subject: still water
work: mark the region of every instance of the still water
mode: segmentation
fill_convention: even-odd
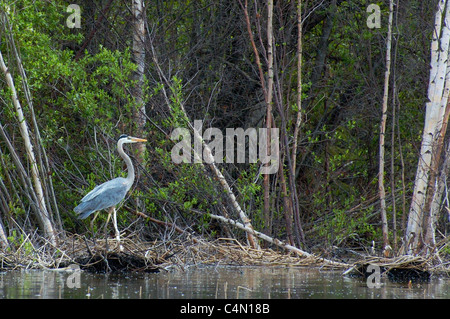
[[[381,288],[369,288],[365,280],[361,279],[344,277],[341,271],[323,271],[313,269],[258,267],[193,267],[183,271],[175,271],[145,274],[138,273],[128,274],[93,274],[79,271],[73,272],[47,271],[37,270],[0,272],[0,298],[81,298],[88,299],[131,298],[135,299],[144,298],[188,298],[192,299],[263,298],[362,298],[376,299],[381,298],[450,298],[450,278],[432,278],[430,282],[410,285],[389,282],[386,278],[381,278]]]

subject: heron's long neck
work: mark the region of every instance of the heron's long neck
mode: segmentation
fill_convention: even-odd
[[[133,183],[135,178],[135,174],[134,167],[130,158],[124,151],[123,148],[123,142],[119,140],[118,145],[118,152],[125,162],[127,166],[128,174],[126,179],[130,187]]]

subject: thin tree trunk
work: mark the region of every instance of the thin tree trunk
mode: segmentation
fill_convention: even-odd
[[[401,138],[399,121],[397,116],[397,136],[399,149],[399,153],[401,169],[401,173],[402,195],[402,207],[401,226],[402,234],[406,234],[407,209],[406,208],[407,204],[406,193],[405,169],[405,162],[403,154],[402,142]],[[398,103],[398,109],[400,114],[400,106]],[[397,94],[393,96],[397,97]]]
[[[295,174],[296,168],[297,149],[298,137],[302,120],[302,66],[302,0],[298,0],[297,11],[297,24],[298,28],[297,47],[297,117],[295,126],[294,131],[293,141],[292,160],[292,169]]]
[[[268,5],[268,24],[267,28],[268,38],[268,55],[267,59],[268,63],[268,83],[267,87],[262,66],[260,59],[258,50],[256,46],[251,28],[250,18],[248,12],[248,1],[246,0],[244,4],[239,0],[240,4],[243,9],[248,33],[258,68],[261,86],[263,91],[266,104],[266,127],[268,128],[267,133],[267,146],[266,150],[268,157],[270,154],[270,131],[272,119],[273,80],[273,33],[272,29],[273,9],[273,0],[269,0]],[[265,173],[263,181],[263,198],[264,202],[263,207],[263,215],[267,227],[270,223],[270,175]],[[270,163],[266,164],[270,166]]]
[[[272,28],[273,14],[273,0],[268,0],[268,11],[267,34],[267,39],[268,70],[268,78],[267,87],[266,106],[267,110],[266,115],[267,141],[266,154],[270,159],[271,152],[270,145],[271,137],[270,130],[272,122],[272,110],[273,88],[273,32]],[[270,175],[265,173],[263,182],[264,186],[264,210],[263,214],[265,223],[265,229],[267,234],[271,234],[270,202]],[[270,166],[272,163],[269,161],[265,166]]]
[[[137,68],[132,74],[132,78],[135,83],[132,89],[132,95],[135,101],[134,118],[136,125],[137,132],[136,133],[137,136],[143,136],[146,122],[146,111],[143,97],[144,83],[145,59],[145,11],[144,0],[132,0],[133,26],[133,42],[132,46],[133,50],[133,58]],[[137,147],[138,151],[137,157],[140,162],[142,162],[146,147],[145,143],[138,143]]]
[[[385,152],[385,139],[388,101],[389,93],[389,80],[390,76],[391,54],[392,29],[393,13],[393,0],[390,0],[390,7],[388,27],[386,58],[386,67],[384,83],[384,90],[382,108],[382,118],[380,128],[379,153],[379,170],[378,183],[380,202],[382,226],[383,242],[383,251],[386,256],[390,253],[390,249],[388,233],[388,229],[385,194],[384,180],[385,168],[384,170]]]
[[[395,194],[396,185],[395,171],[395,167],[394,163],[395,159],[395,137],[396,131],[395,133],[396,121],[396,108],[395,101],[396,91],[395,76],[394,74],[393,88],[392,111],[392,119],[391,142],[391,153],[390,170],[391,180],[390,187],[391,185],[392,208],[392,217],[393,237],[393,241],[394,251],[397,252],[397,220],[396,216],[397,212]]]
[[[31,171],[34,187],[37,197],[37,204],[39,208],[37,216],[45,235],[53,245],[57,245],[56,235],[46,206],[44,194],[39,174],[39,171],[32,144],[30,139],[28,126],[23,114],[22,108],[17,95],[13,79],[3,59],[3,56],[0,50],[0,67],[4,74],[8,86],[11,92],[11,96],[13,104],[14,105],[21,135],[24,141],[24,145],[29,163],[31,167]]]
[[[268,93],[266,88],[264,74],[261,63],[258,50],[255,43],[252,30],[251,29],[251,25],[249,16],[248,11],[248,1],[246,0],[244,4],[242,4],[241,0],[238,1],[243,9],[246,22],[247,30],[250,40],[255,56],[256,63],[258,68],[260,80],[265,99],[267,102],[267,97]]]
[[[279,160],[279,170],[278,172],[280,180],[281,194],[283,201],[283,205],[286,225],[286,229],[287,237],[288,240],[290,245],[294,245],[294,242],[292,226],[292,210],[291,203],[289,200],[290,197],[287,190],[286,181],[283,164],[283,161]]]
[[[297,7],[297,25],[298,29],[297,44],[297,117],[294,129],[294,136],[292,154],[291,166],[292,168],[290,180],[293,180],[291,184],[294,188],[292,192],[296,191],[296,183],[295,179],[296,173],[297,149],[298,145],[298,138],[302,121],[302,37],[303,33],[302,18],[302,0],[299,0]],[[299,208],[298,201],[298,194],[294,194],[293,199],[294,197],[296,205],[295,207],[295,211],[289,215],[293,215],[295,223],[295,232],[298,233],[298,240],[301,240],[304,244],[305,240],[304,233],[301,225]]]
[[[391,165],[390,169],[391,173],[391,185],[392,207],[392,216],[393,238],[394,253],[397,253],[398,249],[397,242],[398,244],[397,235],[398,228],[397,221],[397,211],[395,195],[396,184],[395,171],[395,140],[397,123],[396,106],[397,96],[396,73],[396,66],[398,46],[398,41],[395,41],[394,58],[393,72],[392,79],[393,77],[392,111],[392,117],[391,140]],[[396,7],[397,9],[395,17],[395,23],[397,34],[399,33],[398,26],[398,10],[399,0],[397,0]],[[392,27],[394,27],[394,23],[392,23]],[[400,152],[401,154],[401,147]]]

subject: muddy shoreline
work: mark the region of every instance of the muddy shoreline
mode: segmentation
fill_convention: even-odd
[[[14,252],[0,251],[0,270],[31,269],[41,269],[64,270],[76,264],[79,269],[92,273],[127,273],[131,272],[152,273],[177,269],[183,270],[187,267],[208,265],[233,266],[298,267],[320,268],[322,270],[340,270],[342,274],[354,277],[363,276],[368,277],[367,267],[370,265],[379,267],[381,274],[386,275],[390,280],[400,282],[425,282],[432,276],[441,276],[450,277],[450,262],[441,260],[437,258],[427,258],[408,256],[402,256],[394,258],[387,258],[350,253],[340,256],[336,263],[330,263],[328,259],[313,255],[308,257],[300,256],[292,252],[283,251],[277,247],[256,249],[244,245],[236,240],[224,238],[213,241],[207,241],[187,236],[180,236],[176,240],[166,241],[144,241],[135,237],[126,237],[122,238],[123,251],[119,251],[114,239],[89,239],[81,235],[69,234],[56,250],[46,242],[39,248],[25,249],[19,248]]]

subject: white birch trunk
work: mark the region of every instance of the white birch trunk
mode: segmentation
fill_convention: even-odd
[[[272,28],[273,14],[273,0],[268,0],[268,11],[267,34],[267,42],[268,76],[267,88],[266,105],[266,119],[267,137],[267,141],[270,141],[271,139],[270,129],[272,124],[272,110],[273,88],[274,73],[273,70],[273,32]],[[263,182],[264,188],[264,220],[265,224],[264,226],[267,233],[271,233],[270,202],[270,175],[265,173]],[[268,158],[271,154],[271,150],[270,145],[272,143],[267,143],[266,151]],[[270,166],[271,164],[269,161],[265,166]]]
[[[6,249],[8,246],[8,242],[5,230],[4,229],[3,225],[0,219],[0,248],[2,249]]]
[[[0,50],[0,68],[3,72],[8,86],[11,92],[12,101],[15,108],[17,118],[21,135],[24,141],[24,144],[28,160],[31,167],[31,173],[35,192],[37,197],[39,210],[38,211],[37,217],[43,229],[45,235],[53,245],[56,245],[56,236],[46,205],[41,181],[39,176],[39,172],[32,144],[30,139],[28,126],[23,114],[23,111],[18,98],[13,79],[3,59],[2,54]]]
[[[391,49],[392,31],[393,9],[393,0],[390,0],[390,9],[388,27],[386,58],[386,67],[384,83],[384,88],[382,108],[382,118],[380,128],[379,151],[379,172],[378,181],[381,212],[383,243],[383,250],[385,254],[389,254],[390,248],[388,234],[388,228],[385,197],[384,178],[385,171],[384,167],[385,155],[385,138],[387,114],[389,91],[390,66],[391,64]]]
[[[429,219],[428,224],[426,228],[425,239],[426,244],[431,249],[427,249],[427,253],[434,248],[436,244],[435,233],[435,227],[437,222],[437,218],[440,211],[441,210],[442,196],[444,193],[446,186],[446,182],[450,169],[450,142],[449,142],[446,149],[444,162],[440,173],[438,178],[436,181],[435,191],[432,200],[429,215]]]
[[[429,101],[426,105],[425,123],[422,137],[422,141],[412,200],[408,220],[405,238],[406,249],[406,253],[410,254],[416,252],[423,238],[423,221],[424,211],[427,195],[427,191],[434,152],[439,136],[447,103],[450,82],[447,76],[447,64],[450,35],[450,5],[448,5],[447,0],[440,0],[435,17],[435,22],[431,47],[431,65],[428,92],[428,97]]]

